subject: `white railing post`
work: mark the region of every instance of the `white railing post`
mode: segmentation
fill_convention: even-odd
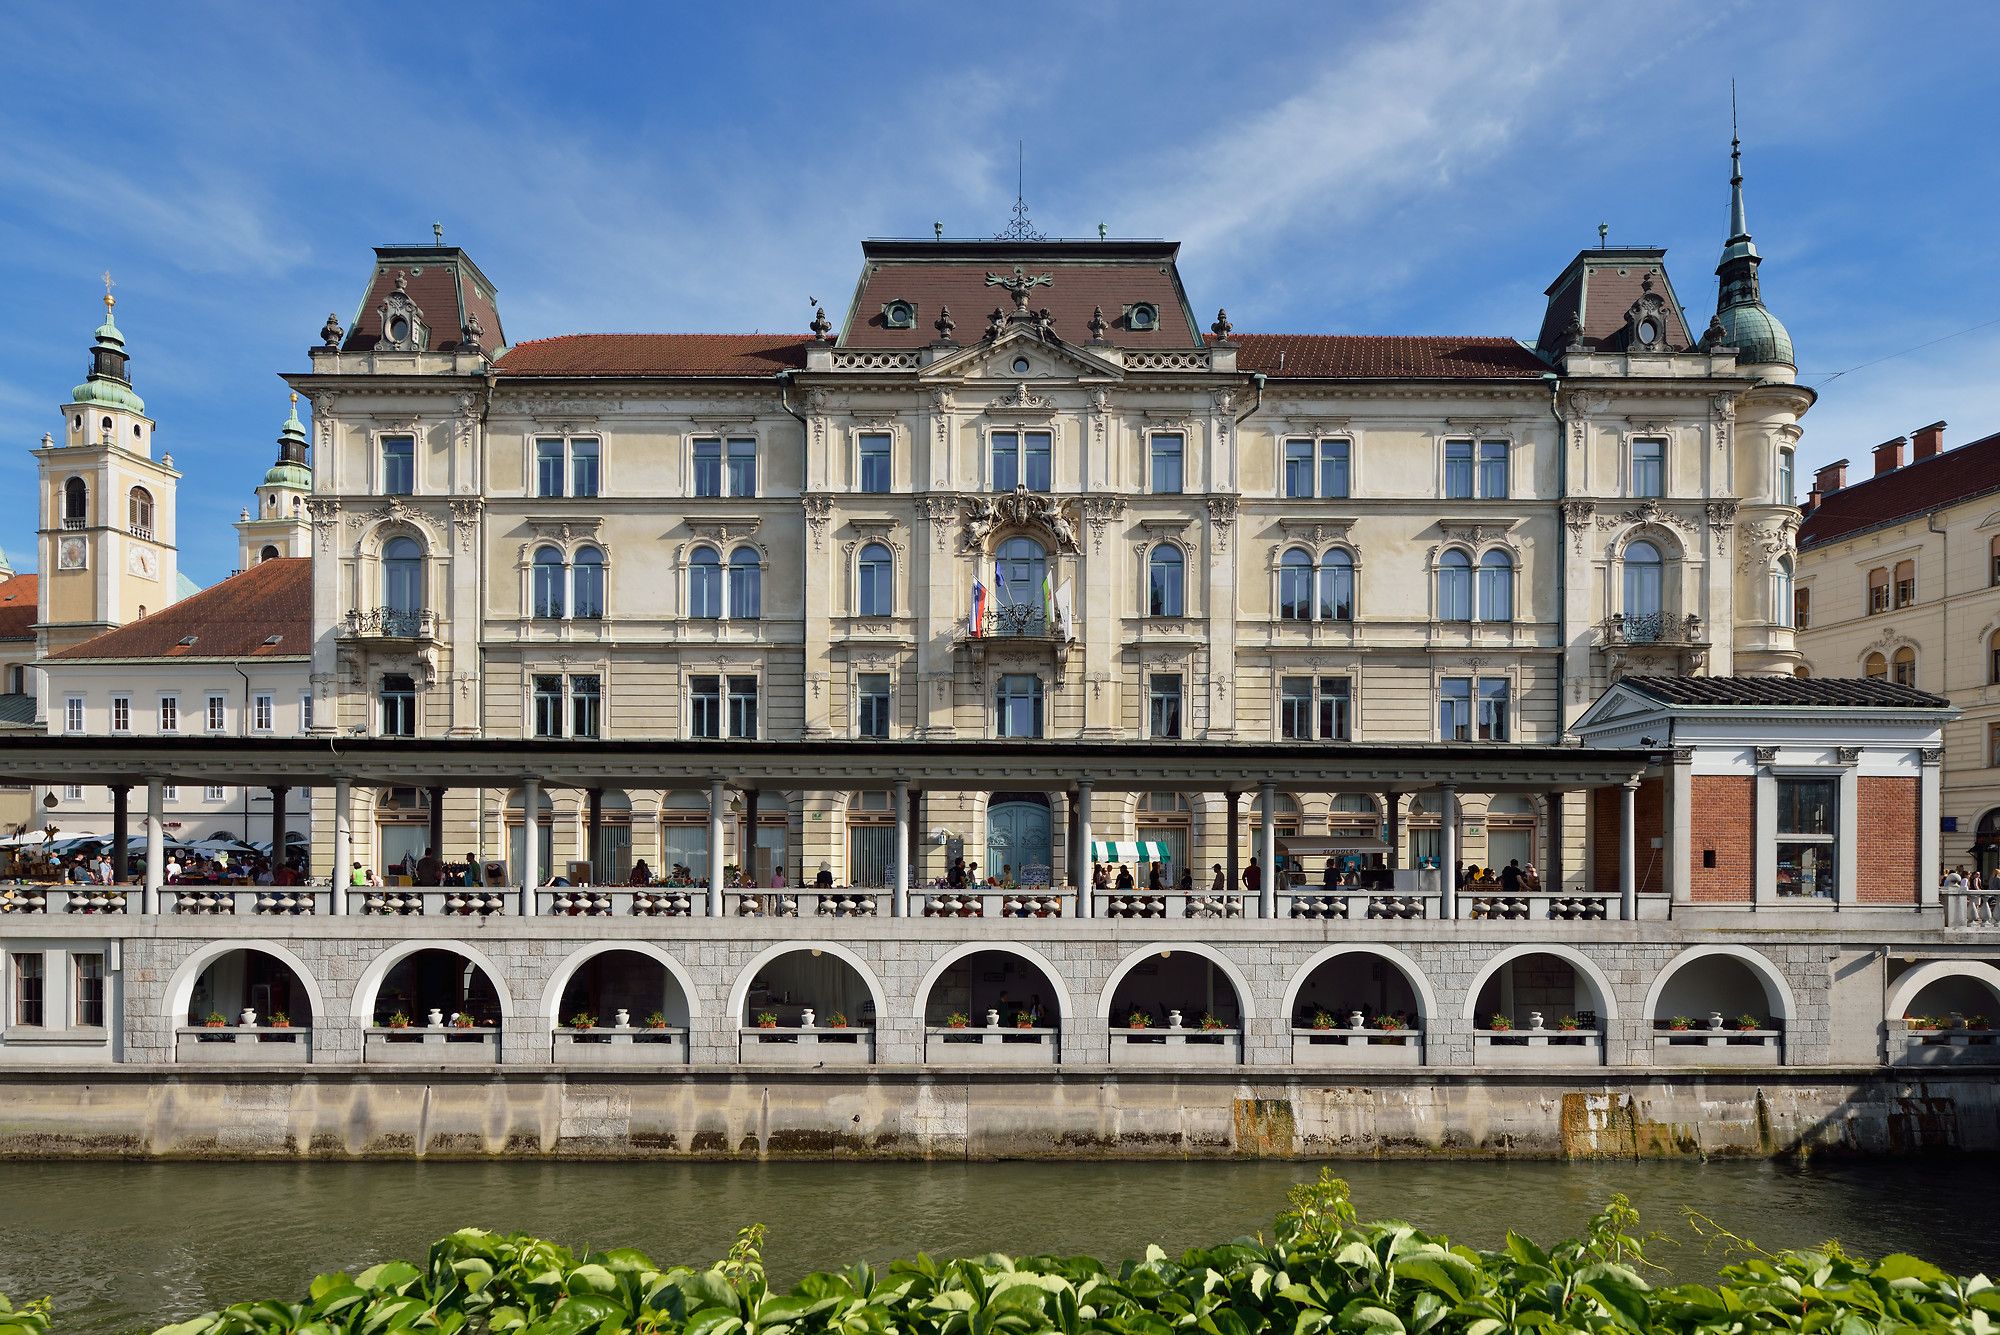
[[[1093,796],[1093,784],[1089,781],[1078,781],[1075,809],[1077,813],[1076,854],[1076,868],[1073,874],[1078,896],[1078,917],[1089,918],[1093,915],[1091,873],[1091,855],[1092,833],[1091,805]]]

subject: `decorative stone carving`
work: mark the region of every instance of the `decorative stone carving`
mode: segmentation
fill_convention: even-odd
[[[1232,496],[1210,496],[1207,501],[1210,527],[1218,554],[1229,551],[1230,535],[1238,514],[1238,500]]]
[[[1768,564],[1793,550],[1795,532],[1800,520],[1795,512],[1776,520],[1750,526],[1743,530],[1739,549],[1738,573],[1748,573],[1759,563]]]
[[[344,331],[335,313],[330,313],[320,332],[323,347],[330,351],[337,351],[344,337]]]
[[[1776,762],[1777,751],[1776,747],[1761,746],[1754,749],[1755,763],[1762,765],[1768,765]]]
[[[478,497],[458,497],[451,501],[452,520],[458,539],[459,551],[470,555],[473,549],[478,523],[483,511],[483,500]]]
[[[1921,765],[1928,767],[1940,766],[1944,759],[1944,750],[1936,748],[1928,748],[1921,751]]]
[[[1572,535],[1574,553],[1579,556],[1585,555],[1584,543],[1586,531],[1590,528],[1595,507],[1593,502],[1586,500],[1566,500],[1560,505],[1564,521]]]
[[[311,525],[318,539],[319,550],[324,554],[330,554],[333,549],[334,537],[338,527],[338,502],[331,497],[309,496],[304,503],[311,518]]]
[[[980,494],[961,499],[963,522],[960,549],[966,552],[982,551],[991,533],[998,529],[1025,529],[1045,534],[1060,552],[1075,554],[1081,550],[1073,518],[1064,508],[1047,495],[1018,487],[1014,491],[992,498]]]
[[[1860,758],[1860,748],[1849,746],[1841,746],[1836,748],[1836,757],[1838,762],[1843,765],[1852,765],[1857,764]]]
[[[1052,401],[1031,391],[1025,382],[1017,382],[1012,393],[994,400],[988,405],[987,413],[991,416],[1011,416],[1018,417],[1027,415],[1044,416],[1053,412],[1055,406]]]
[[[1094,553],[1101,552],[1106,527],[1125,512],[1126,504],[1121,498],[1094,496],[1084,498],[1082,502],[1083,514],[1091,532],[1091,548]]]
[[[385,296],[376,310],[381,329],[378,346],[393,351],[419,351],[428,347],[429,335],[422,311],[407,292],[407,274],[399,270],[395,277],[393,290]]]
[[[1675,528],[1689,534],[1696,533],[1696,526],[1692,520],[1661,505],[1657,500],[1649,499],[1640,504],[1616,515],[1598,516],[1596,522],[1598,529],[1607,530],[1633,525],[1644,524]]]
[[[833,499],[829,493],[809,493],[802,497],[802,509],[812,537],[814,550],[824,551],[833,512]]]
[[[1711,500],[1706,506],[1706,515],[1715,551],[1718,556],[1726,556],[1729,535],[1734,526],[1738,511],[1738,503],[1731,499]]]
[[[1674,747],[1670,752],[1673,763],[1679,765],[1687,765],[1692,763],[1694,756],[1694,750],[1690,747]]]

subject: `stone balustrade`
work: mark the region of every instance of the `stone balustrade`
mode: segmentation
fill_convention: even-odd
[[[558,1064],[634,1067],[683,1066],[689,1062],[689,1036],[686,1028],[615,1026],[584,1029],[565,1026],[553,1029],[551,1046],[552,1060]]]
[[[440,1025],[407,1028],[371,1026],[364,1031],[363,1062],[371,1064],[425,1065],[429,1064],[472,1065],[497,1064],[501,1058],[500,1030],[487,1027],[459,1027]]]
[[[875,1060],[874,1034],[867,1028],[824,1029],[812,1027],[759,1025],[739,1028],[739,1057],[745,1064],[797,1065],[810,1067],[836,1065],[867,1065]]]
[[[180,1063],[306,1063],[312,1061],[312,1030],[304,1027],[239,1025],[235,1026],[183,1026],[175,1029],[175,1062]]]

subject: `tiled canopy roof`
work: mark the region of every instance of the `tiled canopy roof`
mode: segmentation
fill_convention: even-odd
[[[1673,677],[1629,676],[1620,680],[1622,685],[1667,704],[1730,706],[1900,708],[1944,709],[1951,705],[1945,698],[1876,678],[1800,678],[1784,676],[1742,677]]]
[[[1826,496],[1804,522],[1798,536],[1798,548],[1806,550],[1876,526],[1914,517],[1980,494],[2000,491],[2000,434],[1995,434],[1847,487]]]
[[[31,573],[17,575],[0,582],[0,640],[31,639],[38,612],[38,575]]]
[[[1319,334],[1245,334],[1232,336],[1239,347],[1238,368],[1278,378],[1376,379],[1537,379],[1551,368],[1532,351],[1513,339],[1499,337],[1339,335]]]
[[[272,558],[142,619],[103,634],[50,656],[52,660],[148,660],[306,657],[312,649],[312,560],[301,558]]]
[[[450,247],[376,247],[376,268],[342,345],[345,351],[370,351],[380,342],[383,333],[380,308],[400,275],[406,280],[406,293],[421,311],[430,332],[428,346],[431,351],[450,352],[459,349],[467,317],[477,317],[482,331],[481,346],[489,351],[505,344],[494,286],[462,250]]]
[[[524,342],[508,350],[494,366],[502,376],[551,378],[607,376],[768,377],[780,370],[803,368],[810,335],[740,334],[572,334]]]

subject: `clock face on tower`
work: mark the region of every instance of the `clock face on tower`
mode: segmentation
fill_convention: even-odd
[[[150,580],[158,579],[158,557],[156,552],[146,547],[136,546],[129,549],[128,568],[131,574]]]
[[[58,544],[58,568],[64,570],[79,570],[87,567],[87,542],[81,537],[63,537]]]

